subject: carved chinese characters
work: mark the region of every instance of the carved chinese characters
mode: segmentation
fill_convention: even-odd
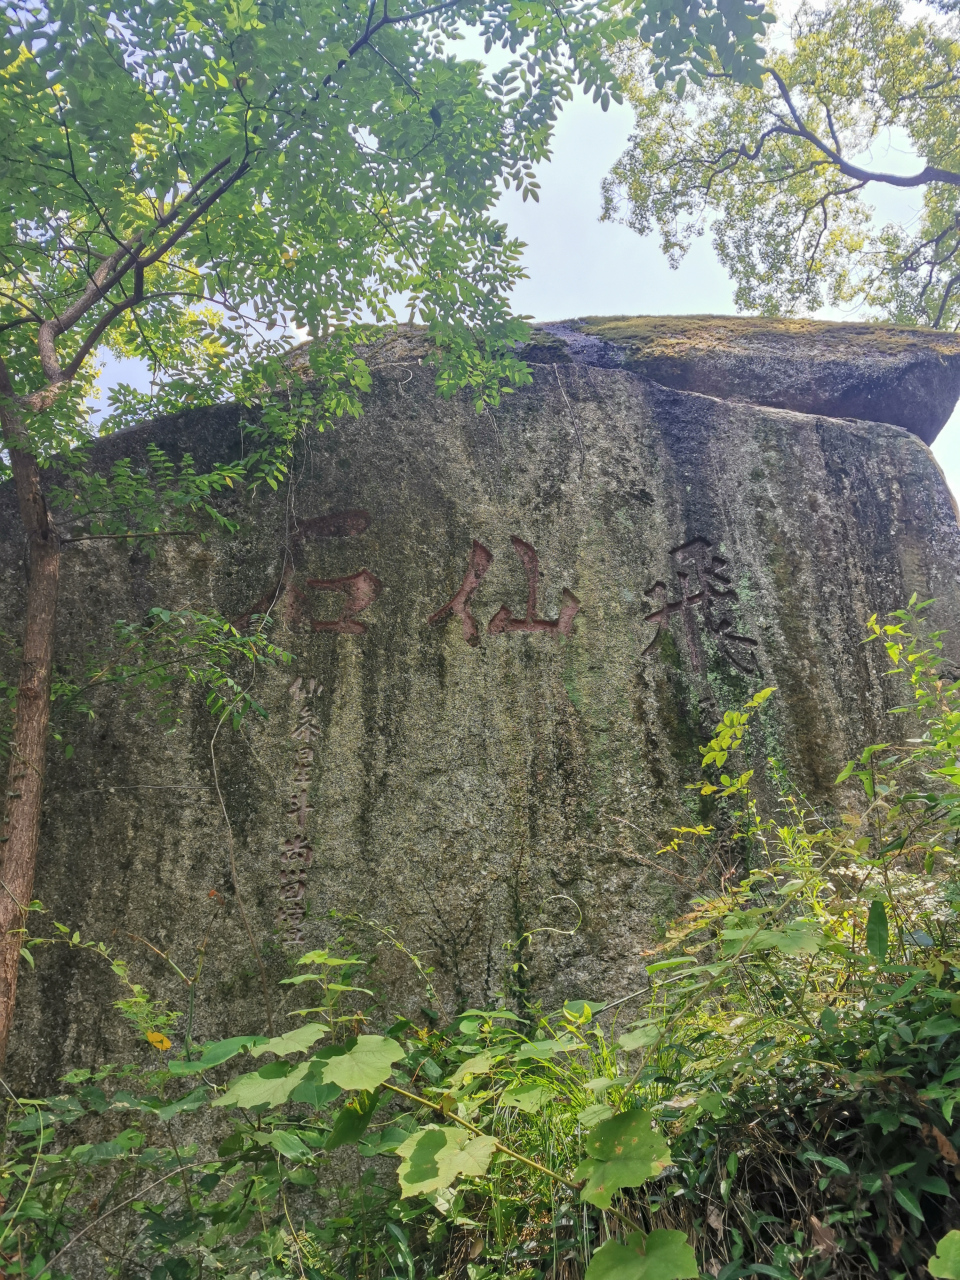
[[[284,945],[301,945],[304,941],[302,926],[305,915],[306,876],[313,859],[313,850],[306,836],[307,819],[313,808],[309,801],[309,790],[312,779],[315,753],[313,744],[319,738],[319,730],[314,717],[313,699],[317,689],[317,680],[298,678],[290,686],[290,694],[298,718],[291,739],[296,745],[295,768],[291,793],[288,799],[286,814],[292,821],[294,833],[284,841],[280,854],[280,882],[279,895],[281,902],[276,921]]]
[[[756,675],[758,640],[738,632],[731,607],[739,599],[726,572],[728,561],[713,552],[713,544],[700,535],[670,550],[675,580],[672,586],[659,579],[644,592],[656,606],[643,620],[657,625],[643,655],[656,651],[675,616],[680,621],[692,670],[701,677],[706,671],[705,637],[711,637],[719,655],[742,672]],[[452,597],[424,620],[431,626],[453,617],[459,618],[464,642],[477,648],[484,633],[492,638],[513,633],[542,633],[571,637],[574,620],[580,612],[580,599],[564,587],[558,616],[552,620],[537,615],[540,560],[534,545],[514,535],[510,541],[527,577],[527,597],[523,615],[516,615],[502,603],[484,625],[475,617],[473,599],[494,561],[494,553],[477,540],[473,540],[461,584]],[[373,606],[384,591],[383,583],[366,567],[344,576],[305,579],[303,588],[294,585],[294,567],[289,560],[277,585],[235,622],[238,627],[267,612],[295,627],[307,625],[315,632],[363,637],[371,624],[358,616]],[[296,540],[354,537],[368,528],[371,520],[365,511],[347,511],[301,521]],[[337,597],[334,618],[316,617],[320,597],[316,592]]]
[[[488,635],[499,635],[508,632],[548,632],[570,636],[573,620],[579,610],[580,602],[567,588],[563,590],[559,617],[555,621],[536,617],[539,560],[536,550],[532,545],[515,536],[510,540],[526,572],[528,583],[527,603],[524,618],[513,617],[506,605],[502,605],[487,624]],[[461,617],[464,640],[473,647],[480,643],[478,625],[468,606],[473,595],[493,561],[493,553],[474,539],[467,568],[461,587],[451,600],[426,620],[431,624],[441,621],[451,612]]]
[[[376,602],[383,590],[383,583],[366,567],[350,575],[326,579],[306,578],[304,590],[294,585],[294,566],[288,561],[277,586],[233,622],[243,628],[254,619],[268,613],[294,627],[307,623],[313,631],[361,636],[367,633],[368,623],[357,616]],[[552,620],[537,616],[539,557],[533,545],[513,535],[510,542],[526,573],[527,595],[524,616],[514,616],[504,603],[487,622],[486,633],[492,637],[514,632],[571,635],[573,622],[580,609],[580,601],[568,588],[563,588],[559,616]],[[493,562],[493,553],[474,539],[461,585],[452,598],[425,620],[433,625],[453,614],[461,619],[463,639],[474,648],[480,643],[481,628],[470,608],[473,596]],[[301,522],[301,529],[312,530],[312,537],[353,537],[368,526],[359,522],[360,515],[369,523],[367,514],[350,512]],[[336,618],[325,620],[314,616],[315,598],[311,592],[334,593],[341,597]]]
[[[367,629],[366,623],[357,620],[357,615],[374,603],[382,591],[382,583],[366,568],[348,576],[329,579],[307,579],[305,584],[310,592],[337,593],[340,597],[338,616],[331,620],[317,619],[312,613],[312,599],[306,592],[293,585],[294,569],[288,564],[277,587],[263,597],[245,613],[233,621],[235,626],[244,627],[253,619],[268,613],[292,626],[307,622],[314,631],[354,635],[364,635]]]
[[[511,542],[526,571],[528,582],[528,595],[525,615],[522,619],[511,616],[506,606],[502,605],[488,624],[488,633],[493,635],[516,631],[527,632],[541,631],[554,632],[567,636],[571,634],[573,620],[579,609],[581,603],[567,588],[563,589],[560,613],[558,619],[550,621],[536,617],[537,595],[537,584],[539,573],[539,559],[533,546],[516,537],[512,537]]]
[[[450,601],[427,619],[428,623],[433,624],[443,620],[448,614],[453,613],[462,619],[463,639],[471,646],[476,646],[480,643],[477,623],[468,606],[473,595],[493,561],[492,553],[478,541],[474,540],[461,587]]]
[[[758,641],[737,629],[737,599],[728,562],[700,535],[670,549],[668,581],[657,580],[644,592],[653,605],[642,621],[648,627],[643,655],[655,655],[670,632],[687,654],[705,719],[713,718],[716,698],[705,677],[717,658],[749,676],[759,673]],[[524,605],[499,603],[487,593],[487,604],[478,608],[477,595],[495,561],[495,553],[478,540],[472,540],[462,578],[453,596],[427,616],[421,596],[410,601],[415,611],[407,623],[415,629],[452,622],[451,635],[476,649],[484,640],[494,653],[514,632],[572,638],[575,620],[581,617],[581,600],[564,587],[556,619],[538,614],[541,569],[537,547],[515,535],[509,541],[527,580]],[[303,946],[308,876],[315,854],[309,839],[314,810],[311,794],[320,736],[314,701],[321,690],[316,679],[300,677],[288,689],[297,722],[290,736],[295,755],[290,787],[285,799],[284,816],[287,827],[281,838],[276,926],[283,946]],[[383,595],[384,585],[368,567],[331,577],[295,577],[291,560],[276,587],[238,622],[269,611],[303,635],[350,637],[349,643],[376,635],[384,617],[373,608]],[[317,538],[349,537],[366,527],[354,512],[301,523]],[[598,607],[596,627],[605,625]],[[395,598],[403,601],[411,598],[398,592]],[[588,631],[581,638],[592,641]]]
[[[704,538],[697,537],[670,551],[678,586],[678,598],[668,600],[669,589],[663,581],[656,581],[646,592],[658,607],[645,617],[645,621],[657,623],[657,630],[643,654],[651,653],[659,644],[672,616],[680,614],[692,668],[699,675],[705,671],[705,659],[701,636],[701,624],[714,638],[719,653],[745,674],[756,674],[759,669],[756,656],[757,640],[733,632],[734,620],[728,611],[728,605],[738,600],[730,579],[722,572],[729,564],[723,557],[712,555],[712,544]]]
[[[318,620],[314,617],[309,618],[312,629],[318,632],[330,631],[342,634],[363,635],[367,629],[366,623],[357,621],[357,615],[372,604],[382,592],[382,583],[365,568],[350,576],[325,580],[308,579],[306,585],[313,590],[339,593],[342,598],[339,615],[331,621]]]

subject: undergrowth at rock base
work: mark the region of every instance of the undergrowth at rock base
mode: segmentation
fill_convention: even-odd
[[[175,1046],[175,1023],[111,960],[132,992],[126,1011],[157,1052],[151,1069],[136,1064],[73,1072],[58,1097],[7,1102],[1,1175],[0,1268],[7,1277],[300,1278],[304,1280],[497,1280],[681,1280],[708,1277],[960,1277],[960,951],[956,846],[960,815],[960,683],[947,676],[940,635],[924,631],[924,606],[913,601],[886,625],[871,620],[868,642],[885,646],[893,677],[908,687],[909,738],[901,745],[871,745],[840,774],[836,810],[825,816],[794,792],[776,762],[768,763],[780,800],[764,812],[750,773],[733,767],[751,722],[773,690],[763,690],[726,716],[702,754],[714,825],[678,830],[670,848],[704,845],[717,869],[715,884],[672,927],[647,966],[651,986],[639,1003],[571,1002],[555,1013],[492,1009],[398,1020],[374,1035],[363,1010],[363,958],[313,951],[290,981],[307,996],[299,1023],[284,1035]]]

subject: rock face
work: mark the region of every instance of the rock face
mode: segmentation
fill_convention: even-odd
[[[939,624],[960,618],[960,531],[942,475],[916,434],[895,425],[792,412],[665,387],[631,370],[584,363],[552,334],[542,341],[532,385],[479,416],[467,401],[440,402],[413,343],[387,346],[362,418],[307,440],[287,487],[231,502],[242,529],[232,540],[170,540],[152,561],[109,542],[75,544],[63,568],[61,653],[101,642],[115,618],[142,618],[153,605],[216,610],[236,619],[272,607],[278,641],[297,654],[294,665],[259,676],[254,691],[270,718],[217,731],[197,694],[183,694],[184,728],[169,736],[109,699],[73,734],[74,758],[53,751],[37,894],[48,910],[36,933],[58,920],[133,959],[135,977],[182,1009],[186,990],[143,939],[190,972],[201,943],[206,956],[192,1027],[197,1039],[264,1029],[264,999],[230,871],[262,955],[278,1028],[310,988],[277,987],[302,951],[337,940],[377,954],[369,982],[395,1007],[417,1008],[425,999],[412,965],[377,929],[379,925],[429,965],[446,1012],[496,999],[614,998],[643,986],[643,952],[696,885],[700,867],[656,853],[676,826],[711,819],[693,783],[706,728],[761,686],[776,685],[747,757],[759,769],[773,755],[820,801],[850,753],[892,731],[884,709],[901,701],[876,647],[861,645],[866,620],[919,594],[936,597]],[[46,1087],[67,1067],[138,1051],[107,1002],[124,995],[102,963],[74,949],[50,948],[24,976],[9,1075],[23,1087]],[[148,440],[207,464],[242,447],[234,410],[190,411],[101,442],[101,458],[140,457]],[[12,495],[0,494],[4,629],[15,630],[24,591]]]
[[[604,367],[623,367],[677,389],[807,413],[887,422],[902,426],[930,445],[946,422],[960,396],[960,335],[881,324],[845,324],[804,320],[706,316],[654,317],[590,318],[542,326],[538,343],[541,359],[575,360]]]

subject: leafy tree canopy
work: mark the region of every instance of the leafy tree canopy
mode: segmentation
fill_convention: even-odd
[[[867,304],[873,314],[893,321],[956,329],[960,320],[960,9],[954,0],[906,5],[897,0],[852,0],[818,5],[805,0],[781,29],[759,84],[737,83],[718,62],[666,88],[644,49],[630,44],[623,53],[626,91],[636,113],[636,132],[605,186],[605,217],[620,217],[642,234],[658,228],[665,252],[675,266],[695,238],[710,228],[718,254],[735,281],[738,307],[785,315],[830,304]],[[872,217],[871,195],[881,187],[922,190],[922,211],[917,218],[878,227]],[[906,175],[884,172],[871,162],[871,150],[891,140],[917,157]]]
[[[388,319],[398,295],[455,355],[472,347],[471,333],[485,333],[480,371],[447,364],[440,381],[446,391],[467,379],[488,392],[521,374],[504,350],[519,331],[509,312],[508,292],[520,273],[520,246],[490,214],[504,184],[537,198],[533,166],[547,155],[555,112],[579,83],[606,107],[618,84],[605,54],[609,41],[632,34],[652,43],[665,75],[676,76],[692,56],[702,61],[715,43],[738,74],[757,63],[760,5],[647,0],[626,9],[607,0],[550,4],[504,0],[277,0],[158,0],[118,8],[107,0],[16,0],[5,8],[0,63],[0,350],[12,391],[24,396],[38,444],[62,448],[64,423],[82,432],[85,358],[103,342],[119,354],[143,357],[172,387],[171,402],[183,403],[189,381],[216,385],[256,338],[267,353],[273,349],[266,331],[291,323],[317,334],[359,318]],[[470,30],[507,53],[500,70],[487,73],[477,60],[454,58],[455,41]],[[146,407],[128,390],[122,399],[128,421]],[[56,401],[56,429],[41,416]]]

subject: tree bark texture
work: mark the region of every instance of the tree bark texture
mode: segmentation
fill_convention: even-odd
[[[51,703],[50,699],[60,561],[60,543],[41,489],[39,465],[29,448],[29,440],[5,369],[0,362],[0,426],[9,455],[24,529],[27,594],[21,663],[0,840],[0,1064],[5,1058],[13,1019],[23,927],[32,894],[39,844],[44,775]]]

